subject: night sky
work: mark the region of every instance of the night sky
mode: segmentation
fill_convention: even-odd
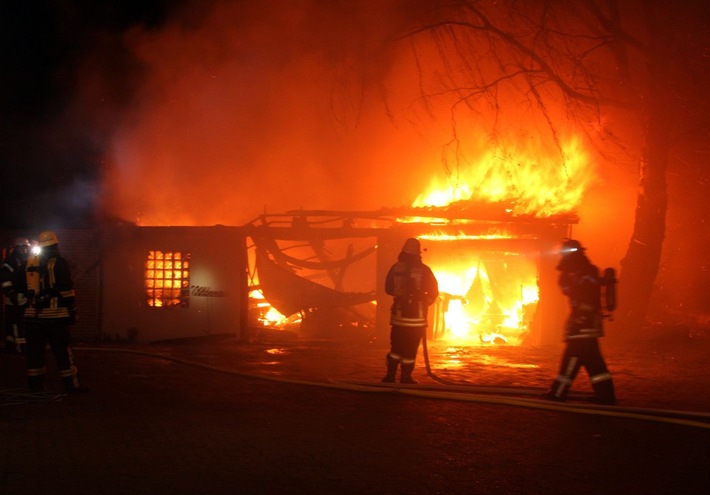
[[[111,115],[111,106],[121,106],[132,96],[128,76],[138,69],[118,41],[121,34],[132,27],[139,26],[148,30],[159,27],[170,9],[180,5],[178,1],[142,0],[95,0],[41,1],[7,0],[0,3],[0,182],[2,194],[0,226],[7,228],[33,228],[86,226],[93,220],[93,204],[98,193],[96,186],[100,178],[103,146],[110,132],[110,122],[101,122],[101,115]],[[96,116],[87,122],[83,116],[72,114],[71,110],[79,73],[77,69],[83,58],[98,43],[103,44],[116,67],[114,85],[95,102]]]

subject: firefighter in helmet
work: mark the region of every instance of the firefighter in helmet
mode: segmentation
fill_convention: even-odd
[[[559,401],[564,401],[580,368],[584,367],[588,374],[594,393],[593,402],[610,405],[616,403],[613,381],[599,347],[598,338],[603,336],[602,286],[606,283],[600,276],[598,268],[591,263],[579,241],[569,238],[563,242],[561,252],[562,257],[557,269],[560,273],[559,284],[564,295],[568,298],[570,306],[570,314],[565,325],[564,338],[566,345],[562,358],[559,375],[555,378],[549,391],[543,394],[543,398]]]
[[[382,381],[389,383],[395,382],[397,370],[401,364],[401,373],[400,382],[407,384],[418,383],[411,377],[415,364],[415,360],[419,345],[426,332],[428,307],[435,302],[438,296],[438,283],[431,269],[422,262],[420,242],[414,237],[406,240],[396,262],[388,271],[385,282],[385,292],[393,297],[390,320],[391,329],[390,338],[390,352],[386,355],[387,372]]]
[[[52,230],[39,233],[38,242],[39,252],[36,265],[29,263],[27,269],[28,279],[38,280],[37,289],[30,292],[30,303],[25,312],[28,363],[27,370],[29,389],[34,392],[42,390],[45,376],[45,345],[49,343],[62,379],[64,390],[68,393],[87,390],[80,386],[70,344],[70,325],[76,322],[75,293],[68,262],[60,254],[57,236]]]
[[[25,352],[26,343],[23,319],[23,315],[28,302],[25,271],[29,254],[30,244],[27,238],[17,238],[13,242],[9,252],[0,269],[0,278],[4,299],[6,342],[6,352],[14,354]]]

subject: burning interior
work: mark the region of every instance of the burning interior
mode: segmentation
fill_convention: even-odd
[[[559,302],[555,292],[554,254],[560,239],[568,235],[577,217],[571,214],[552,215],[544,218],[515,214],[504,205],[469,205],[462,207],[417,207],[364,212],[299,210],[279,215],[263,215],[246,226],[249,244],[250,316],[251,326],[296,330],[312,336],[330,337],[344,333],[358,332],[367,335],[384,335],[388,328],[390,298],[382,287],[385,274],[396,258],[406,237],[419,237],[425,250],[423,261],[432,268],[439,282],[440,296],[430,312],[429,338],[459,345],[502,344],[518,345],[524,342],[547,340],[542,329],[552,327],[556,340],[559,326],[550,322],[560,311],[550,309]]]

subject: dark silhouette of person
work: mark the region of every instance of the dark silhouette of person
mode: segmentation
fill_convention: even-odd
[[[397,370],[401,364],[401,373],[400,382],[406,384],[417,383],[412,377],[419,345],[426,333],[428,307],[435,302],[438,296],[438,283],[431,269],[422,262],[420,242],[415,238],[409,238],[405,242],[396,262],[388,271],[385,282],[385,292],[393,297],[390,319],[391,330],[390,337],[390,350],[386,357],[387,363],[387,372],[382,382],[395,383]]]
[[[600,350],[598,339],[603,336],[603,316],[601,293],[603,283],[597,267],[593,265],[585,254],[585,249],[578,240],[568,239],[563,242],[561,252],[561,260],[557,267],[559,273],[559,285],[564,295],[569,299],[570,313],[564,328],[564,338],[566,345],[561,362],[559,374],[554,380],[550,389],[541,396],[548,400],[564,401],[581,367],[586,368],[594,393],[593,402],[610,405],[617,403],[612,378]]]
[[[29,255],[30,243],[26,238],[18,238],[13,241],[12,246],[0,269],[0,281],[4,298],[6,345],[6,351],[11,354],[20,354],[24,353],[26,346],[25,328],[23,318],[25,309],[28,303],[27,294],[26,266]]]
[[[72,278],[67,260],[60,255],[57,237],[51,230],[39,233],[38,244],[41,250],[36,263],[28,263],[27,273],[38,272],[38,287],[32,291],[30,304],[25,312],[25,318],[27,338],[27,372],[29,389],[33,392],[43,391],[45,375],[45,346],[49,344],[61,376],[64,389],[67,393],[88,391],[85,387],[80,386],[70,344],[70,326],[76,321],[75,294]]]

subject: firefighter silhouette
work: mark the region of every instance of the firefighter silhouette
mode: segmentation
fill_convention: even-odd
[[[414,367],[419,345],[426,332],[428,307],[435,302],[439,294],[437,281],[431,269],[422,262],[420,242],[415,237],[406,240],[397,261],[388,271],[385,282],[385,292],[393,297],[390,319],[391,328],[390,339],[390,351],[386,356],[387,372],[382,382],[395,382],[397,370],[401,364],[400,383],[418,383],[411,377]]]
[[[31,391],[36,392],[43,390],[45,375],[45,346],[49,344],[61,376],[64,389],[68,394],[88,390],[79,385],[70,342],[70,326],[76,321],[75,292],[68,262],[60,254],[57,236],[52,230],[39,233],[38,242],[40,250],[35,263],[27,264],[28,285],[33,287],[30,297],[30,303],[25,312],[24,319],[26,324],[27,342],[27,368],[28,384]]]
[[[560,288],[569,301],[570,311],[564,330],[565,349],[562,357],[559,374],[542,398],[558,401],[566,400],[569,390],[581,367],[586,368],[594,393],[593,401],[602,404],[616,404],[616,398],[612,378],[600,350],[598,339],[603,336],[603,325],[604,309],[602,303],[602,288],[607,287],[605,292],[608,312],[616,308],[616,302],[613,298],[615,281],[613,269],[607,269],[604,277],[600,277],[598,268],[592,264],[585,254],[585,250],[578,240],[568,239],[563,242],[561,252],[562,259],[558,265]]]
[[[25,272],[30,249],[30,242],[25,238],[17,238],[13,242],[9,252],[0,269],[0,280],[4,297],[6,345],[6,351],[11,354],[16,354],[25,352],[26,343],[23,316],[28,303],[28,293]]]

